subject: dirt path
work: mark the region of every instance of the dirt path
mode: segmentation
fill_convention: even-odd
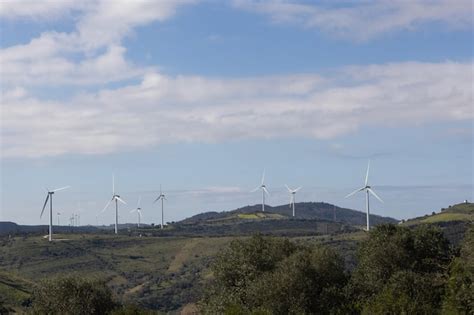
[[[175,256],[168,269],[168,272],[174,272],[178,271],[189,258],[192,254],[193,249],[199,244],[199,240],[195,239],[190,239],[181,249]]]

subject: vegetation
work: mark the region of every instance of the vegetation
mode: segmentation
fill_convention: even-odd
[[[437,213],[433,212],[432,214],[421,217],[416,218],[406,221],[405,225],[431,224],[436,223],[444,223],[454,221],[459,221],[474,222],[474,203],[462,203],[458,204],[441,209],[441,211]]]
[[[439,229],[429,226],[421,226],[415,229],[411,229],[389,225],[384,225],[376,228],[370,234],[370,238],[360,245],[358,255],[358,264],[352,275],[350,286],[355,310],[367,314],[437,314],[440,308],[444,291],[446,276],[452,253],[448,242]]]
[[[203,313],[248,314],[439,314],[471,314],[473,310],[472,300],[472,239],[467,238],[460,257],[451,262],[453,254],[449,243],[439,228],[428,226],[422,226],[412,229],[391,225],[381,225],[371,231],[369,238],[361,242],[358,251],[358,265],[350,275],[345,271],[343,260],[334,250],[323,246],[303,246],[294,244],[288,240],[268,238],[257,236],[247,240],[233,241],[226,250],[219,255],[213,267],[215,278],[212,288],[203,300],[201,307]],[[448,280],[448,270],[451,270],[451,276]]]
[[[242,212],[236,213],[232,220],[221,220],[213,215],[195,224],[187,223],[173,224],[163,231],[154,228],[134,229],[117,236],[109,234],[56,234],[58,240],[50,243],[37,234],[0,238],[0,314],[12,312],[47,312],[38,299],[41,290],[53,279],[73,279],[68,285],[80,290],[100,278],[98,297],[104,297],[103,292],[111,291],[115,305],[109,314],[153,314],[157,311],[195,314],[197,302],[202,313],[255,314],[296,314],[313,313],[338,314],[473,314],[473,240],[472,223],[468,221],[445,221],[434,224],[380,225],[368,233],[342,223],[320,220],[288,218],[281,214]],[[446,208],[442,213],[470,213],[471,204]],[[250,237],[257,230],[264,231],[261,235]],[[64,302],[67,297],[62,295],[62,299],[48,303]],[[61,280],[49,284],[61,287]],[[465,231],[470,227],[462,243]]]
[[[461,251],[460,256],[455,258],[452,262],[450,267],[447,287],[446,298],[443,307],[446,314],[474,314],[474,233],[474,227],[471,227],[467,233]]]
[[[52,280],[44,280],[39,283],[33,292],[32,298],[33,304],[33,313],[38,314],[98,314],[107,314],[117,307],[117,303],[113,300],[111,290],[106,286],[105,282],[97,280],[87,280],[80,278],[66,277]]]
[[[262,236],[255,236],[248,240],[238,240],[231,243],[228,249],[219,256],[213,268],[216,279],[213,288],[204,299],[202,309],[204,313],[212,314],[223,313],[235,313],[244,314],[257,313],[280,314],[329,313],[338,308],[338,301],[341,297],[340,293],[347,279],[344,270],[343,260],[331,249],[324,247],[314,247],[298,246],[286,239],[263,238]]]

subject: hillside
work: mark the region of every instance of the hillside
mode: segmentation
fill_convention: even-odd
[[[359,211],[345,208],[341,208],[331,204],[322,202],[304,202],[300,203],[296,203],[296,214],[293,219],[291,210],[287,204],[273,207],[268,205],[265,208],[265,213],[261,213],[261,205],[247,206],[230,211],[218,212],[208,212],[199,214],[181,221],[178,223],[185,224],[219,224],[229,222],[234,222],[241,221],[271,219],[275,220],[286,219],[284,220],[292,219],[332,221],[354,226],[364,226],[366,223],[366,213]],[[398,223],[398,220],[388,217],[384,217],[372,214],[370,217],[373,225],[384,223]]]
[[[46,235],[48,232],[48,225],[19,225],[15,223],[11,222],[0,222],[0,235],[4,235],[33,234],[41,234]],[[69,226],[60,226],[54,225],[54,233],[87,233],[96,232],[100,229],[96,228],[98,227],[88,226],[73,227]]]
[[[15,308],[20,305],[27,303],[28,299],[30,295],[31,291],[32,282],[26,280],[18,276],[13,276],[10,272],[0,271],[0,302],[4,303],[6,306]]]
[[[427,215],[407,220],[404,224],[407,225],[414,225],[426,223],[438,223],[454,221],[474,222],[474,203],[462,203],[460,204],[452,205],[447,208],[443,208],[438,212],[434,212],[430,215]]]
[[[428,224],[435,225],[443,229],[445,235],[453,245],[458,245],[463,238],[465,232],[474,221],[474,203],[462,203],[443,208],[436,212],[432,212],[432,214],[407,220],[403,224],[403,225],[412,227],[423,224]]]

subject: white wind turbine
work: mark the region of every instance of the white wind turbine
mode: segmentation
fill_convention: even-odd
[[[153,203],[155,203],[159,200],[161,200],[161,229],[165,228],[164,227],[164,200],[168,200],[167,199],[165,195],[162,191],[162,188],[160,184],[160,194],[155,200]]]
[[[137,204],[137,207],[134,209],[130,211],[130,213],[137,212],[138,219],[137,224],[138,229],[140,226],[140,222],[142,217],[142,213],[141,210],[142,210],[140,206],[141,198],[141,196],[139,196]]]
[[[112,190],[113,194],[111,200],[109,200],[105,207],[103,209],[99,214],[103,213],[108,207],[109,206],[111,202],[115,201],[115,234],[118,234],[118,201],[119,201],[124,204],[126,204],[127,203],[123,200],[122,200],[120,196],[115,193],[115,183],[114,176],[113,174],[112,186]]]
[[[260,188],[262,191],[262,212],[266,211],[265,210],[265,194],[269,195],[269,193],[264,182],[265,178],[265,171],[264,169],[262,177],[261,184],[253,190],[251,191],[252,193],[258,191]]]
[[[295,217],[295,198],[296,192],[297,192],[303,187],[299,187],[295,189],[291,189],[287,186],[289,185],[285,185],[290,195],[290,201],[289,205],[291,209],[292,207],[292,216]]]
[[[371,187],[368,183],[368,179],[370,166],[370,160],[369,160],[366,174],[365,183],[364,187],[362,187],[352,192],[345,197],[346,198],[350,197],[356,193],[361,191],[365,191],[366,193],[366,209],[367,231],[371,230],[370,229],[370,214],[369,197],[369,193],[371,194],[381,202],[383,203],[383,200],[373,191]]]
[[[53,210],[52,204],[53,194],[56,192],[69,188],[71,186],[67,186],[59,188],[49,191],[51,190],[47,189],[47,196],[43,206],[42,211],[40,215],[40,219],[41,218],[44,212],[44,211],[49,199],[50,204],[49,223],[49,241],[52,241],[52,238],[53,212],[52,208]]]

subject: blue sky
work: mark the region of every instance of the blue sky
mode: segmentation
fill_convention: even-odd
[[[113,223],[112,208],[96,219],[111,194],[111,176],[115,173],[117,190],[129,204],[121,208],[120,222],[134,222],[135,216],[129,213],[141,195],[145,223],[159,222],[159,206],[151,204],[161,184],[168,195],[165,221],[179,220],[203,211],[222,211],[260,202],[261,194],[248,192],[258,185],[265,167],[270,206],[288,203],[289,197],[283,185],[303,186],[296,201],[324,201],[355,209],[364,209],[364,195],[343,199],[346,194],[362,185],[368,158],[372,160],[370,182],[386,203],[373,202],[372,213],[400,218],[418,216],[473,197],[473,159],[472,22],[470,1],[365,1],[361,2],[307,1],[85,1],[81,2],[65,1],[2,1],[0,6],[1,28],[1,204],[0,219],[27,224],[47,224],[47,217],[38,218],[45,196],[44,187],[73,186],[55,196],[55,212],[60,211],[62,222],[80,207],[81,224]]]

